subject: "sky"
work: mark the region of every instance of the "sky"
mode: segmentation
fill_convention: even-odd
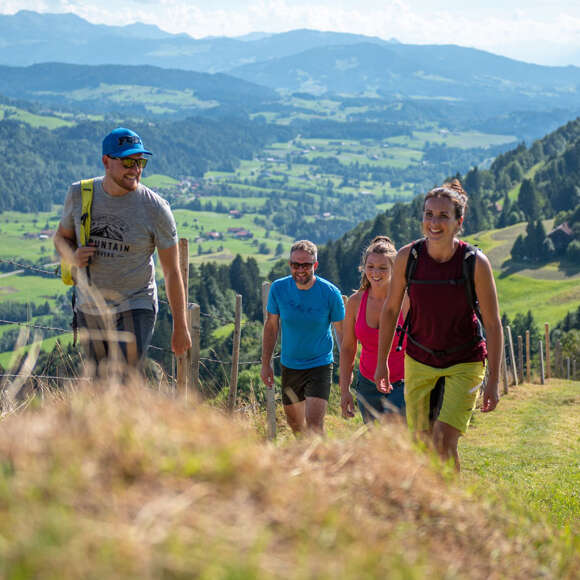
[[[139,22],[156,25],[167,32],[186,33],[195,38],[210,36],[240,36],[255,32],[277,33],[300,28],[356,33],[413,44],[453,44],[477,48],[519,60],[547,65],[580,65],[580,0],[448,0],[441,2],[434,0],[121,0],[0,0],[0,13],[13,14],[20,10],[57,13],[71,12],[95,24],[124,25]]]

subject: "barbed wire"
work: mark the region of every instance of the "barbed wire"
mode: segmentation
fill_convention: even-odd
[[[71,333],[74,332],[70,329],[65,329],[57,327],[44,326],[40,325],[36,325],[24,322],[12,321],[0,319],[0,324],[14,324],[20,326],[45,330],[50,330],[61,331],[64,333]]]
[[[153,345],[149,345],[149,349],[170,353],[174,352],[172,351],[171,350],[166,348],[160,347]]]
[[[228,324],[231,323],[235,323],[235,319],[231,319],[220,316],[219,315],[211,314],[200,311],[200,316],[207,318],[212,318]],[[158,302],[166,304],[170,306],[170,302],[164,299],[158,298]],[[187,304],[188,306],[196,304],[192,302],[188,302]],[[247,324],[247,322],[242,322],[242,325]]]
[[[61,327],[53,327],[33,324],[22,322],[0,319],[0,324],[12,324],[25,327],[43,330],[59,331],[65,334],[72,334],[74,330],[59,328]],[[199,359],[207,362],[220,363],[226,365],[231,365],[233,361],[224,361],[219,359],[215,359],[207,357],[203,357]],[[173,350],[153,345],[149,345],[148,348],[154,350],[172,354]],[[253,361],[239,361],[238,365],[254,365],[261,364],[261,360],[257,360]],[[280,358],[278,353],[271,358],[273,359]]]
[[[36,272],[56,277],[58,276],[58,266],[52,271],[47,270],[34,266],[23,264],[11,259],[0,258],[0,263],[5,263],[13,265],[19,268]],[[200,316],[215,319],[227,324],[235,323],[235,319],[226,318],[218,315],[200,312]],[[168,301],[164,299],[158,298],[158,302],[170,305]],[[254,321],[244,321],[240,323],[243,326]],[[188,305],[195,303],[188,302]],[[5,272],[9,274],[14,272]]]
[[[45,270],[41,268],[29,265],[19,263],[12,259],[8,259],[0,258],[0,263],[7,263],[15,266],[19,268],[37,272],[57,277],[57,273],[58,267],[57,267],[52,271]],[[9,273],[11,272],[6,272]]]
[[[23,377],[43,379],[63,380],[76,381],[92,381],[93,379],[89,377],[68,377],[56,376],[42,375],[38,375],[23,373],[0,373],[0,377],[11,377],[9,378]]]

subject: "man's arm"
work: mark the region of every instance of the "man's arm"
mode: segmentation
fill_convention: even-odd
[[[272,388],[274,383],[274,374],[272,362],[272,357],[277,340],[279,327],[279,315],[277,315],[267,312],[267,316],[263,331],[262,350],[262,360],[261,377],[263,382],[268,388]]]
[[[341,320],[333,323],[336,339],[337,344],[339,352],[341,351],[343,342],[344,330],[344,322],[345,321]]]
[[[61,258],[71,265],[83,268],[87,266],[91,257],[95,253],[97,249],[89,246],[81,247],[77,247],[77,244],[74,229],[67,229],[59,224],[58,228],[53,238],[54,245]]]
[[[185,292],[179,266],[179,257],[177,243],[173,246],[166,249],[158,249],[158,253],[164,276],[166,291],[172,314],[173,320],[172,347],[173,352],[178,356],[183,355],[191,346],[191,338],[189,332],[186,315],[186,303]]]

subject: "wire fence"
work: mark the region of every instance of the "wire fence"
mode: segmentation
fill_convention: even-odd
[[[53,270],[46,270],[42,268],[25,264],[20,263],[13,259],[8,259],[0,258],[0,263],[6,263],[15,266],[21,270],[27,270],[51,276],[57,277],[58,275],[59,265],[55,266]],[[5,272],[8,274],[17,272]]]
[[[64,334],[72,334],[74,330],[57,327],[46,326],[10,320],[0,319],[0,324],[13,325],[35,329],[43,330],[58,331],[62,332]],[[224,361],[220,359],[202,357],[199,359],[208,362],[232,365],[232,361]],[[153,345],[149,345],[148,348],[152,350],[172,354],[173,350]],[[239,361],[238,364],[243,365],[254,365],[261,364],[261,360],[254,360],[252,361]],[[279,358],[279,354],[272,358]],[[54,378],[52,377],[45,377],[48,378]],[[46,378],[44,377],[38,377],[41,378]]]
[[[11,258],[10,259],[0,258],[0,263],[4,263],[12,265],[16,267],[20,270],[27,270],[32,272],[39,273],[55,277],[60,277],[60,266],[56,265],[53,270],[47,270],[39,267],[21,263]],[[234,318],[227,318],[214,314],[200,312],[200,315],[207,318],[212,318],[224,324],[236,323]],[[158,302],[168,305],[170,305],[169,301],[164,299],[158,298]],[[15,274],[19,273],[17,269],[11,272],[4,272],[4,274]],[[254,321],[243,321],[242,325],[247,324]],[[60,329],[66,332],[73,332],[70,330]]]

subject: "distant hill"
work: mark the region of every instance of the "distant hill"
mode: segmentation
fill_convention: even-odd
[[[312,48],[301,53],[242,66],[231,70],[232,74],[272,88],[320,93],[372,93],[382,96],[404,96],[419,99],[480,102],[509,103],[512,109],[552,108],[566,104],[577,106],[579,99],[580,67],[548,67],[524,63],[478,50],[450,45],[425,46],[396,44],[386,45],[366,42],[356,44]]]
[[[150,105],[150,112],[154,112],[154,106],[167,112],[175,111],[184,112],[223,105],[239,108],[258,106],[277,97],[273,90],[223,74],[212,74],[147,66],[123,66],[119,65],[97,66],[75,65],[59,63],[46,63],[23,67],[0,66],[0,94],[13,98],[72,106],[81,110],[95,112],[128,110],[135,114],[145,110],[144,105]]]

